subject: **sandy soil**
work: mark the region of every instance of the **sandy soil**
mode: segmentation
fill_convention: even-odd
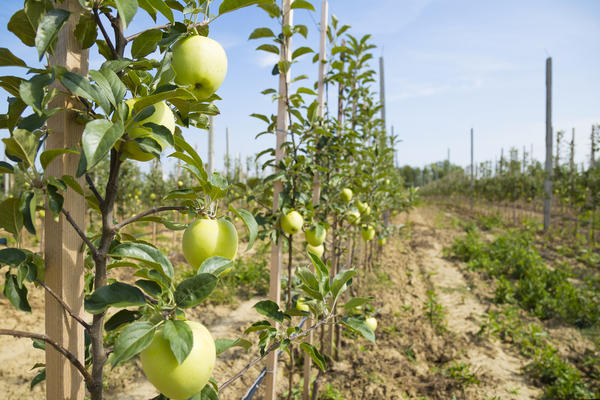
[[[344,335],[341,361],[332,365],[321,386],[324,394],[328,383],[339,392],[342,399],[453,399],[532,399],[540,397],[541,391],[521,373],[521,369],[528,361],[509,345],[487,337],[478,336],[480,316],[490,309],[490,283],[458,263],[444,258],[443,251],[461,231],[457,226],[455,216],[435,207],[422,206],[411,212],[408,218],[398,217],[395,222],[409,224],[408,234],[390,239],[385,249],[380,263],[372,274],[360,273],[359,295],[375,295],[379,323],[376,345],[363,340],[351,341]],[[28,383],[35,374],[30,368],[37,362],[44,362],[44,353],[32,347],[29,340],[0,336],[0,399],[44,399],[42,383],[30,392]],[[188,317],[203,322],[216,338],[240,338],[244,329],[259,318],[252,306],[261,299],[253,298],[231,306],[211,305],[193,310]],[[146,380],[136,359],[108,373],[106,399],[147,400],[158,394]],[[14,310],[7,300],[0,296],[0,311],[3,317],[0,327],[43,331],[43,293],[37,288],[33,293],[33,313],[27,314]],[[241,349],[233,349],[219,356],[213,376],[221,384],[257,355]],[[240,399],[264,366],[261,362],[220,395],[223,400]],[[466,385],[444,373],[444,369],[456,362],[466,363],[478,379],[480,384]],[[444,329],[434,326],[427,317],[425,307],[431,290],[444,311]],[[577,345],[570,340],[576,332],[556,328],[552,335],[565,342],[564,351]],[[280,379],[280,394],[287,389],[286,380]],[[255,399],[263,398],[260,391]]]

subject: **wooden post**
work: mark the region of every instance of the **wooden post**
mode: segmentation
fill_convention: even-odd
[[[280,74],[279,79],[279,92],[278,107],[276,141],[276,147],[275,151],[277,164],[284,157],[282,145],[287,140],[288,118],[288,110],[287,106],[288,90],[287,84],[291,75],[289,68],[287,74]],[[269,299],[278,304],[280,303],[281,282],[281,270],[282,242],[281,238],[276,243],[272,243],[271,248],[270,271],[270,282]],[[273,352],[268,355],[265,394],[265,400],[273,400],[277,399],[277,352]],[[282,0],[283,26],[291,26],[293,22],[293,11],[290,7],[291,0]],[[281,46],[281,61],[291,61],[291,38],[285,38]],[[278,212],[278,206],[279,196],[283,189],[283,185],[281,179],[274,182],[273,209],[274,214]]]
[[[470,188],[471,196],[470,202],[470,206],[471,210],[473,209],[474,185],[474,141],[473,128],[471,128],[470,133],[470,155],[471,169]]]
[[[544,231],[548,231],[550,227],[551,208],[552,196],[552,158],[553,154],[552,147],[553,145],[552,134],[552,61],[551,56],[546,59],[546,151],[545,170],[546,174],[544,184],[545,197],[544,198],[544,216],[543,221],[544,227]]]
[[[318,93],[319,115],[322,119],[324,115],[325,94],[324,81],[327,61],[326,57],[327,41],[328,15],[328,0],[322,0],[320,30],[320,45],[317,94]],[[304,362],[303,375],[304,379],[303,384],[303,400],[309,400],[311,392],[311,358],[305,355]],[[316,172],[313,178],[313,193],[312,200],[315,207],[320,199],[320,179]],[[312,344],[313,340],[312,331],[307,338],[307,342]],[[312,324],[310,317],[306,322],[306,329],[310,328]]]
[[[227,179],[231,179],[229,178],[230,170],[230,164],[231,162],[229,150],[229,130],[227,126],[226,129],[226,148],[225,163],[226,173]]]
[[[208,143],[208,154],[207,173],[211,176],[214,171],[214,117],[212,114],[209,118],[209,122]]]
[[[82,315],[84,295],[82,240],[62,214],[56,223],[52,213],[47,209],[45,220],[45,245],[46,267],[45,282],[71,309],[75,314]],[[83,400],[85,394],[82,376],[70,363],[67,359],[48,345],[46,351],[46,399],[51,400]],[[84,334],[83,327],[70,317],[56,300],[46,292],[45,301],[45,327],[47,335],[75,355],[83,364],[84,352]],[[73,34],[81,9],[77,0],[65,0],[60,7],[71,11],[71,16],[59,34],[51,64],[63,66],[69,70],[86,76],[88,68],[88,50],[82,50]],[[84,127],[75,120],[75,112],[61,111],[48,120],[49,135],[46,144],[48,149],[77,147]],[[80,196],[70,188],[64,194],[63,208],[69,212],[77,224],[85,231],[85,203]],[[49,166],[47,170],[51,176],[75,175],[79,159],[76,155],[67,154],[54,160]],[[75,108],[82,106],[74,97],[59,94],[53,101],[51,107]]]

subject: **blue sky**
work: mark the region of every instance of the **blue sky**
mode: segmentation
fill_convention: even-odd
[[[466,166],[469,157],[468,132],[472,126],[475,130],[475,161],[488,160],[498,156],[501,149],[529,147],[533,144],[535,158],[542,159],[545,128],[545,58],[551,54],[554,65],[554,130],[576,128],[577,158],[580,162],[589,157],[589,140],[591,124],[600,122],[600,0],[506,0],[500,1],[462,0],[330,0],[330,10],[342,23],[351,25],[354,35],[372,34],[376,55],[385,57],[388,126],[392,126],[402,141],[397,148],[399,163],[419,166],[444,159],[449,148],[452,162]],[[258,8],[250,8],[225,15],[212,24],[210,36],[219,41],[227,51],[229,63],[228,75],[218,93],[224,100],[218,104],[222,114],[215,118],[216,134],[216,166],[220,169],[225,151],[225,126],[230,128],[230,153],[245,158],[273,145],[271,135],[255,140],[255,135],[263,130],[264,124],[248,115],[252,113],[271,114],[277,106],[259,92],[263,89],[276,86],[276,78],[270,74],[274,60],[272,56],[254,50],[260,42],[246,40],[253,29],[260,26],[272,26],[273,22]],[[317,46],[319,14],[298,10],[294,16],[295,22],[308,25],[310,33],[308,39],[294,39],[293,46]],[[35,64],[35,52],[23,45],[5,29],[0,37],[0,47],[8,47],[31,64]],[[10,17],[21,6],[17,0],[0,0],[0,25],[5,27]],[[293,74],[306,73],[316,80],[316,66],[311,63],[312,55],[306,55],[295,65]],[[196,144],[201,155],[206,155],[206,131],[188,130],[184,136]],[[154,23],[141,11],[127,30],[134,33]],[[91,53],[90,68],[99,68],[100,58]],[[7,103],[2,95],[0,109],[5,112]],[[320,0],[311,0],[319,11]]]

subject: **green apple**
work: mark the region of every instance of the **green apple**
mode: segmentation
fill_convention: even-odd
[[[153,114],[143,120],[135,122],[128,128],[127,133],[131,139],[147,137],[151,137],[152,130],[142,125],[148,123],[153,123],[166,127],[171,133],[175,133],[175,119],[173,113],[169,107],[165,102],[159,102],[153,105],[155,109]],[[139,145],[135,140],[129,140],[123,144],[123,151],[127,157],[139,161],[148,161],[154,158],[155,156],[142,150]],[[170,144],[157,136],[152,136],[158,143],[162,150],[166,149]],[[138,99],[129,99],[125,101],[129,108],[129,115],[131,115],[134,106]]]
[[[375,331],[377,327],[377,322],[376,318],[372,317],[368,317],[365,321],[366,325],[370,327],[372,331]]]
[[[296,303],[296,308],[297,310],[305,312],[309,312],[310,310],[308,306],[305,302],[303,298],[298,298],[297,302]]]
[[[233,260],[237,254],[238,240],[237,232],[232,223],[225,219],[208,219],[202,218],[190,224],[184,233],[182,246],[184,255],[189,264],[196,268],[200,266],[205,259],[215,256],[220,256]]]
[[[40,209],[38,213],[40,217],[41,218],[45,218],[45,210],[43,209],[41,211]]]
[[[314,246],[318,246],[322,244],[325,240],[326,236],[326,229],[322,225],[319,224],[312,226],[304,231],[306,240],[310,245]]]
[[[364,213],[368,206],[368,204],[366,202],[364,203],[359,200],[358,202],[357,200],[357,205],[358,211],[362,214]]]
[[[183,181],[179,180],[177,182],[178,187],[182,187],[184,185]]]
[[[355,225],[358,224],[360,217],[360,213],[355,209],[353,209],[348,211],[347,218],[350,223]]]
[[[299,232],[302,227],[303,223],[303,218],[301,214],[296,210],[292,210],[286,215],[282,218],[280,224],[282,229],[286,234],[291,235]]]
[[[173,46],[171,65],[176,76],[174,81],[179,85],[191,86],[191,90],[196,97],[200,100],[209,98],[220,86],[225,78],[227,70],[227,57],[225,51],[221,45],[214,40],[207,37],[197,35],[193,35],[180,40]]]
[[[216,350],[213,338],[207,328],[198,322],[186,321],[193,334],[193,348],[185,360],[180,365],[172,352],[169,341],[164,337],[160,329],[155,334],[151,344],[140,353],[141,362],[144,373],[153,386],[164,395],[173,400],[186,400],[200,392],[208,382],[213,370],[216,359]]]
[[[308,252],[320,258],[321,258],[324,252],[324,247],[322,244],[317,246],[313,246],[309,244],[307,244],[307,252]]]
[[[368,226],[363,226],[363,228],[361,230],[361,235],[364,241],[369,241],[373,239],[375,235],[375,229],[370,225],[366,225]]]
[[[378,239],[378,244],[382,246],[384,246],[387,242],[387,238],[385,237],[383,237]]]
[[[151,193],[150,195],[150,199],[153,200],[157,199],[156,198],[156,194],[155,193]]]
[[[350,203],[351,199],[352,201],[353,194],[352,190],[348,188],[344,188],[341,193],[341,196],[342,200],[346,203]]]

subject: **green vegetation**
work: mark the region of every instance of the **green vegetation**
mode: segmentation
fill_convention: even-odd
[[[475,270],[485,270],[489,276],[497,279],[496,301],[500,303],[516,303],[543,320],[555,318],[565,323],[582,328],[594,326],[600,321],[600,298],[598,290],[589,283],[578,282],[574,273],[565,266],[561,265],[551,268],[544,263],[534,245],[532,232],[512,230],[500,235],[490,243],[484,241],[476,230],[470,230],[465,237],[456,239],[449,252],[451,256],[467,263],[468,267]]]

